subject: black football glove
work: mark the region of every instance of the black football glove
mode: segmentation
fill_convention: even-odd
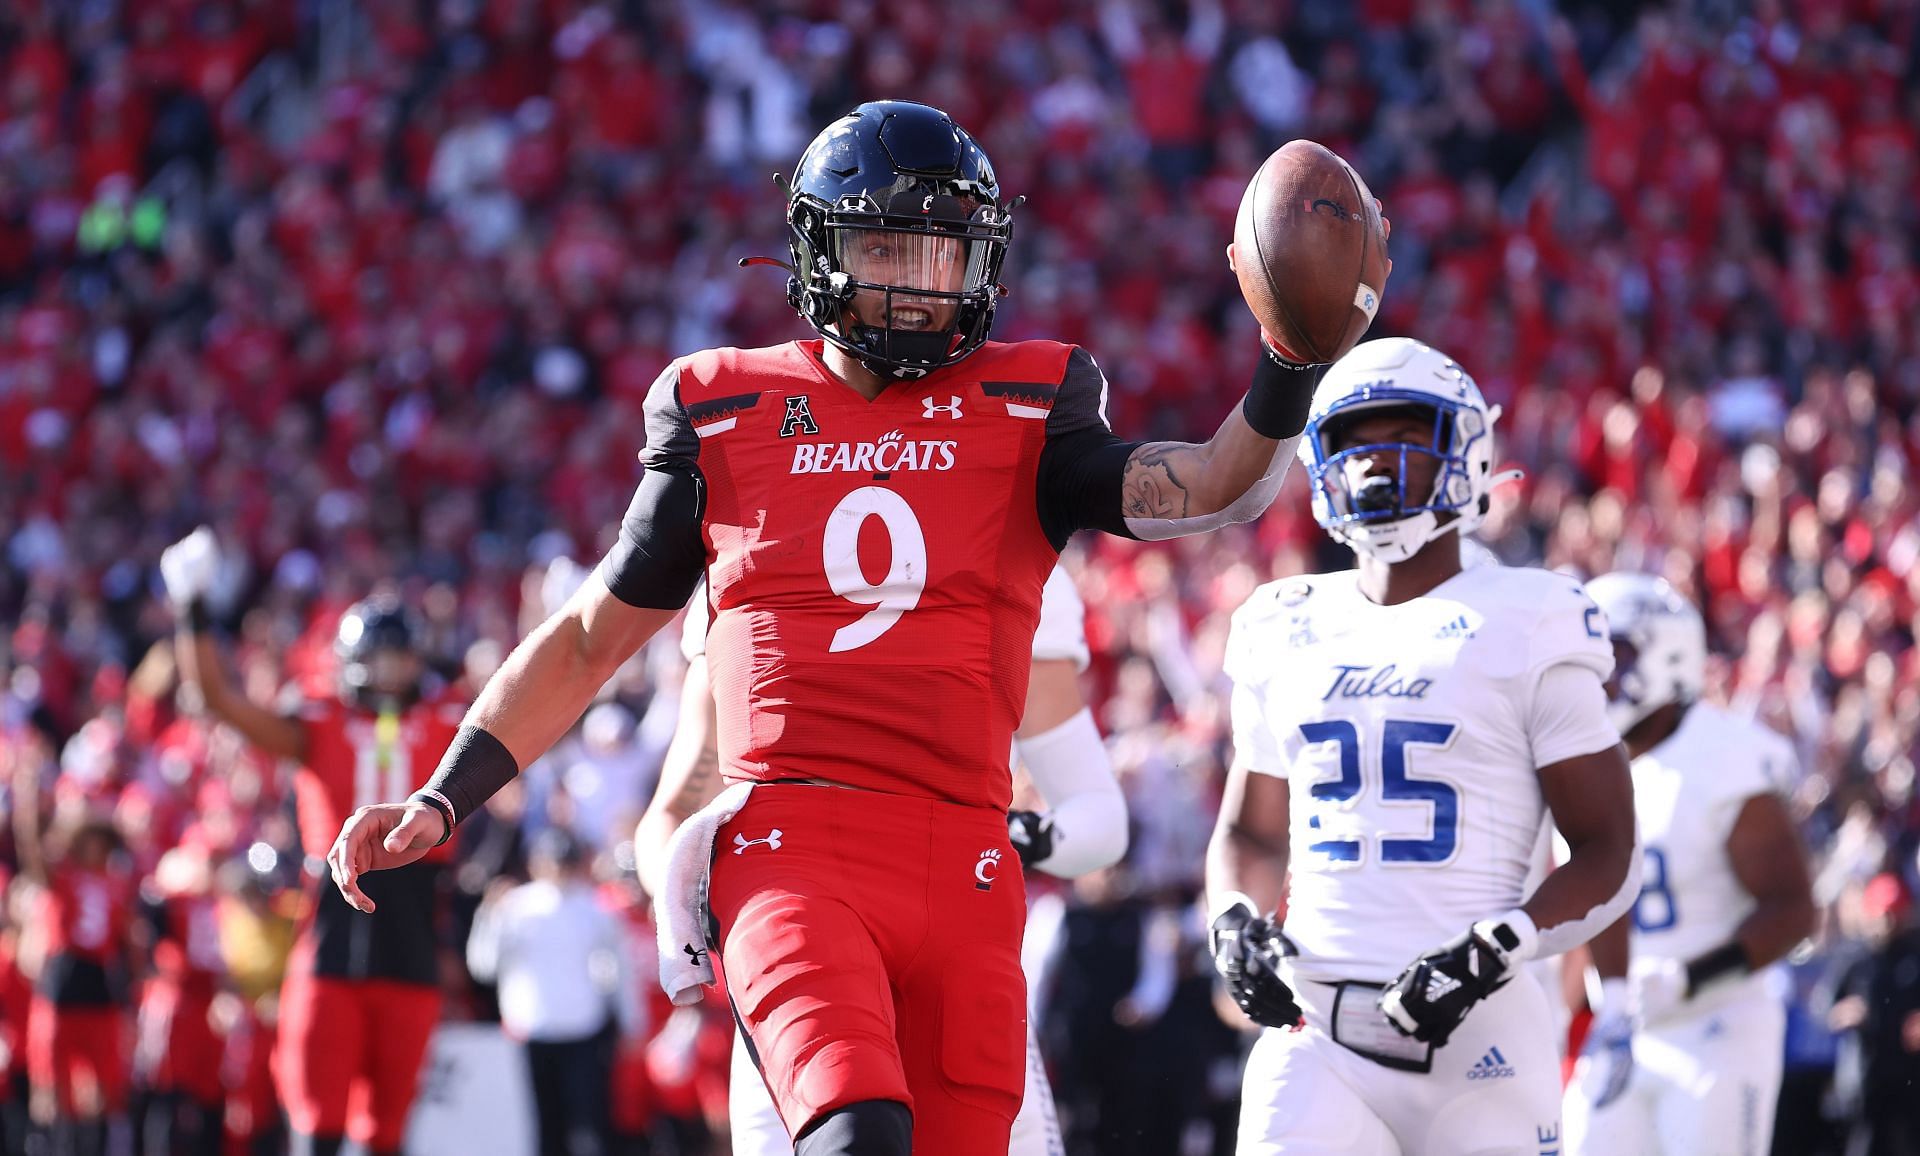
[[[1520,945],[1520,937],[1507,924],[1482,921],[1439,948],[1413,961],[1383,992],[1378,1003],[1388,1022],[1404,1034],[1437,1047],[1444,1045],[1472,1007],[1505,983],[1515,962],[1511,955]]]
[[[1029,871],[1052,856],[1054,848],[1054,828],[1051,818],[1043,812],[1016,810],[1008,813],[1009,836],[1024,869]]]
[[[1283,954],[1281,936],[1271,920],[1258,915],[1248,901],[1236,901],[1213,919],[1210,931],[1210,948],[1216,969],[1224,979],[1233,1001],[1252,1021],[1266,1027],[1281,1028],[1295,1026],[1301,1019],[1301,1010],[1290,987],[1279,977],[1278,970]]]

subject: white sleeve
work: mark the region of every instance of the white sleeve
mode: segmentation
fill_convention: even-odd
[[[1223,671],[1231,682],[1230,715],[1235,760],[1259,772],[1285,778],[1287,769],[1282,753],[1282,743],[1268,719],[1265,704],[1266,679],[1260,674],[1263,661],[1255,636],[1261,619],[1255,612],[1256,602],[1262,597],[1259,591],[1233,615],[1223,658]]]
[[[1614,663],[1609,626],[1603,612],[1578,582],[1564,575],[1535,571],[1537,578],[1521,589],[1538,610],[1528,634],[1529,652],[1527,670],[1536,675],[1555,665],[1570,664],[1585,667],[1597,674],[1602,683],[1611,675]]]
[[[1090,654],[1085,635],[1083,602],[1072,580],[1063,567],[1056,565],[1047,580],[1043,589],[1040,617],[1033,644],[1033,658],[1037,660],[1071,660],[1078,671],[1084,672],[1090,664]]]
[[[1603,679],[1592,663],[1568,661],[1545,668],[1537,678],[1528,710],[1528,733],[1536,767],[1549,766],[1565,760],[1617,747],[1620,738],[1607,716]],[[1637,845],[1629,860],[1627,873],[1615,893],[1577,919],[1548,927],[1538,927],[1537,956],[1559,955],[1589,940],[1625,913],[1639,893],[1642,860]]]
[[[1054,847],[1049,857],[1034,866],[1055,876],[1070,878],[1119,862],[1129,845],[1128,812],[1125,797],[1114,777],[1110,759],[1089,710],[1084,708],[1062,724],[1041,734],[1016,740],[1020,757],[1047,806],[1054,830]]]
[[[1234,682],[1230,707],[1235,760],[1255,771],[1283,778],[1287,778],[1287,768],[1278,738],[1266,717],[1263,700],[1256,685]]]
[[[1526,724],[1535,767],[1545,767],[1568,759],[1608,749],[1621,741],[1608,716],[1606,693],[1602,679],[1590,666],[1568,662],[1551,666],[1540,673],[1534,685]]]
[[[1756,720],[1747,720],[1755,732],[1748,756],[1725,768],[1724,788],[1743,803],[1746,799],[1768,794],[1790,796],[1798,777],[1798,759],[1791,743]]]

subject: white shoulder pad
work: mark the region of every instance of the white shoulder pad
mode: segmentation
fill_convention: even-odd
[[[1797,774],[1797,757],[1791,743],[1786,738],[1759,722],[1708,703],[1698,703],[1689,710],[1707,715],[1713,726],[1706,747],[1718,753],[1717,766],[1711,780],[1718,796],[1739,801],[1762,794],[1789,794],[1793,788]]]
[[[683,620],[680,641],[681,654],[689,661],[704,654],[706,638],[710,624],[710,615],[707,596],[708,590],[704,577],[696,587],[687,605]]]
[[[1572,663],[1593,670],[1603,681],[1611,676],[1614,663],[1609,627],[1604,614],[1578,581],[1566,575],[1538,569],[1515,567],[1501,572],[1510,585],[1510,606],[1533,608],[1533,625],[1528,633],[1529,649],[1527,668],[1532,673],[1563,663]]]
[[[1090,663],[1090,654],[1085,632],[1085,606],[1071,578],[1062,566],[1056,565],[1047,578],[1043,591],[1039,621],[1033,643],[1033,659],[1038,660],[1072,660],[1077,671],[1085,671]]]
[[[1303,576],[1282,579],[1259,586],[1233,614],[1223,662],[1224,671],[1233,682],[1244,685],[1262,681],[1283,636],[1295,618],[1309,611],[1319,583],[1328,575]]]

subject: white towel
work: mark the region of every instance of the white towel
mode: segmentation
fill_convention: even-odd
[[[754,784],[737,782],[681,824],[670,841],[664,892],[654,897],[660,982],[673,1004],[685,1007],[703,999],[701,987],[716,981],[706,931],[704,899],[717,829],[742,809]]]

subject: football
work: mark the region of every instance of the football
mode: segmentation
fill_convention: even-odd
[[[1270,336],[1288,352],[1310,362],[1330,362],[1350,350],[1366,331],[1379,307],[1388,269],[1385,227],[1371,192],[1356,171],[1335,152],[1310,140],[1293,140],[1271,154],[1255,174],[1242,199],[1234,232],[1234,269],[1245,301]]]

